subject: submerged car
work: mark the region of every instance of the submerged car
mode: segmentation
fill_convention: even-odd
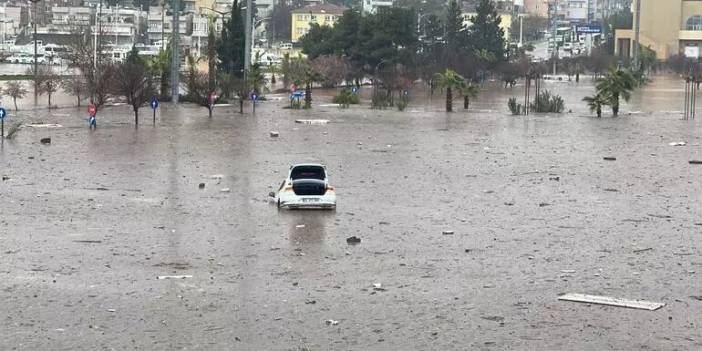
[[[335,188],[329,185],[327,176],[326,167],[320,164],[298,164],[290,167],[288,175],[286,179],[282,184],[276,195],[278,208],[288,208],[292,209],[305,208],[336,209],[336,195]]]

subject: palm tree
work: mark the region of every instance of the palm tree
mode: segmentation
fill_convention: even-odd
[[[608,104],[612,107],[613,116],[618,116],[620,104],[620,97],[627,101],[631,98],[631,92],[636,88],[636,80],[630,71],[612,68],[603,78],[599,79],[596,86],[598,95],[609,98]]]
[[[453,112],[453,91],[460,91],[465,84],[465,80],[458,74],[454,70],[446,69],[445,73],[439,73],[435,74],[434,79],[438,85],[442,88],[446,89],[446,112]]]
[[[462,85],[459,90],[464,99],[464,108],[465,110],[469,109],[470,105],[470,99],[478,96],[480,90],[479,86],[470,82],[464,81],[463,87]]]
[[[596,112],[599,119],[602,115],[602,107],[608,105],[611,100],[611,98],[602,95],[601,93],[597,93],[596,95],[591,97],[589,96],[584,98],[583,101],[587,102],[589,108],[591,112]]]

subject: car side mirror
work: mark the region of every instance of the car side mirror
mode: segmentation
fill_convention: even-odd
[[[269,192],[268,196],[272,198],[275,198],[276,195],[275,192]]]

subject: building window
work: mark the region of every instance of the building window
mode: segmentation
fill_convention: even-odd
[[[297,19],[298,21],[302,21],[304,20],[304,16],[302,15],[297,15]]]
[[[310,17],[310,21],[312,22],[316,22],[317,20],[317,16],[315,15],[311,15]]]
[[[702,31],[702,16],[698,15],[696,15],[691,17],[687,20],[686,29],[686,30],[691,31]]]

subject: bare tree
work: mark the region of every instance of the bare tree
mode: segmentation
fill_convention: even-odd
[[[36,76],[33,82],[33,87],[39,96],[40,95],[47,94],[48,98],[48,105],[50,109],[52,107],[51,100],[52,94],[58,90],[60,82],[60,79],[58,75],[56,75],[51,66],[46,65],[42,65],[38,67]],[[33,72],[31,68],[27,70],[29,75],[29,71]]]
[[[208,108],[209,117],[212,117],[212,105],[210,102],[210,94],[216,93],[213,87],[212,76],[210,73],[204,73],[197,70],[196,65],[196,59],[191,55],[187,58],[189,69],[185,78],[187,95],[186,96],[186,100],[204,107]]]
[[[87,96],[88,90],[87,83],[85,79],[82,75],[71,75],[64,78],[61,82],[61,86],[64,92],[69,95],[76,97],[77,101],[77,106],[81,106],[81,100]]]
[[[77,68],[85,80],[87,91],[91,101],[98,109],[105,104],[110,96],[111,89],[114,88],[115,68],[111,62],[98,59],[102,50],[99,40],[97,50],[94,47],[94,42],[91,34],[89,30],[77,29],[71,35],[69,55],[68,60],[70,65]],[[95,57],[95,52],[97,52],[98,58]]]
[[[135,119],[135,125],[138,125],[138,114],[139,108],[145,105],[155,93],[152,80],[147,68],[147,65],[139,55],[134,46],[124,62],[119,64],[116,69],[116,82],[115,91],[120,95],[125,97],[128,104],[132,105]]]
[[[348,75],[350,69],[347,61],[342,57],[338,55],[323,55],[316,58],[311,62],[313,69],[321,74],[324,78],[322,85],[330,88],[341,84]]]
[[[17,98],[22,99],[28,92],[28,90],[24,88],[21,82],[17,81],[10,81],[7,85],[3,92],[5,94],[9,96],[13,99],[14,106],[16,111],[18,110],[17,103]]]

